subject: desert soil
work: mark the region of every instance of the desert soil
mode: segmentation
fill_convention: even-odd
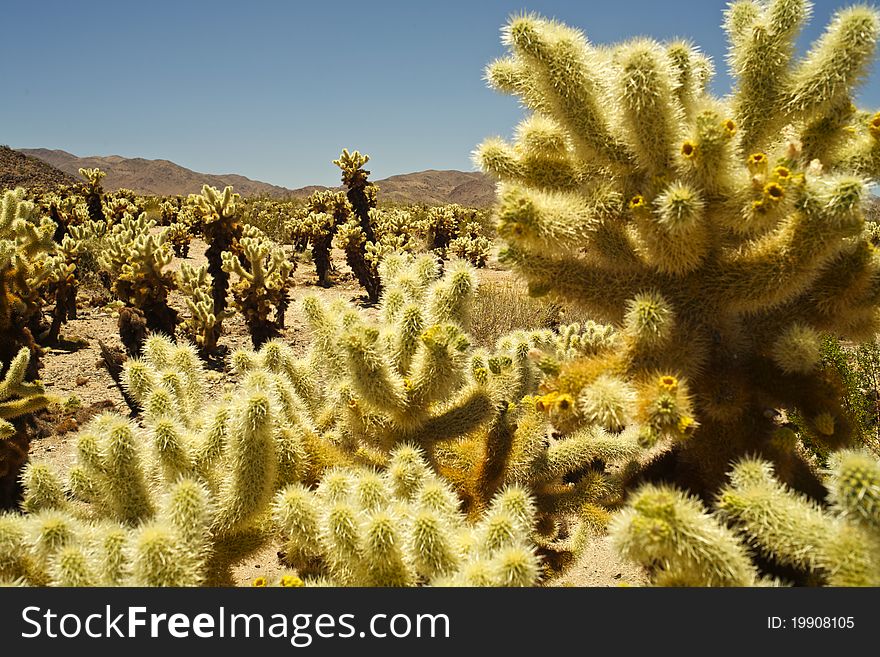
[[[113,410],[127,416],[129,410],[107,370],[100,366],[101,356],[99,341],[121,348],[114,311],[101,304],[110,300],[102,290],[85,288],[80,291],[77,319],[68,322],[62,329],[62,336],[69,341],[80,339],[85,342],[77,349],[53,349],[44,358],[43,379],[48,393],[63,401],[75,395],[83,407],[76,419],[60,423],[50,435],[33,441],[30,450],[31,459],[47,462],[66,472],[75,461],[76,430],[91,414]],[[615,553],[606,536],[597,536],[580,557],[562,576],[546,583],[552,586],[579,586],[590,587],[640,585],[646,582],[645,572],[638,566],[621,560]],[[313,265],[302,262],[295,272],[290,304],[281,338],[298,352],[304,352],[311,336],[299,318],[299,301],[308,294],[320,294],[324,299],[339,298],[354,303],[361,302],[362,291],[348,269],[340,252],[333,255],[339,273],[336,285],[327,289],[316,286]],[[236,584],[249,585],[256,577],[266,577],[270,582],[277,579],[282,569],[277,557],[277,546],[271,545],[250,556],[233,570]],[[240,315],[235,315],[224,321],[222,342],[232,350],[251,346],[249,334]],[[204,265],[206,244],[201,239],[193,239],[187,262],[195,266]],[[510,273],[491,266],[480,271],[481,283],[510,281]],[[232,377],[231,373],[210,371],[211,385],[219,391]],[[170,304],[183,315],[187,313],[183,300],[176,292],[170,296]],[[184,260],[176,258],[171,267],[177,269]]]

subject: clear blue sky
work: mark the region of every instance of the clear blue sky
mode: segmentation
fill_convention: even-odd
[[[430,168],[471,170],[470,152],[485,136],[510,134],[521,114],[515,99],[491,92],[482,80],[484,65],[504,52],[498,31],[512,12],[535,11],[581,28],[593,42],[608,43],[642,34],[658,38],[689,37],[714,59],[718,73],[714,90],[724,94],[729,87],[724,58],[726,44],[720,24],[726,2],[717,0],[569,0],[446,0],[438,3],[413,0],[325,0],[318,2],[141,1],[2,0],[3,36],[0,40],[0,78],[4,87],[0,108],[0,142],[15,147],[59,148],[81,156],[117,154],[128,157],[164,158],[204,173],[235,173],[288,187],[338,183],[338,170],[330,163],[344,147],[370,153],[372,179]],[[852,2],[817,0],[813,20],[801,39],[803,47],[819,34],[834,10]],[[880,107],[880,67],[876,66],[859,99],[864,106]]]

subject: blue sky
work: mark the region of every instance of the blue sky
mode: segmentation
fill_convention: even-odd
[[[344,147],[370,153],[372,179],[430,168],[471,170],[470,151],[488,135],[509,135],[522,114],[515,99],[489,91],[482,78],[485,64],[504,52],[498,34],[508,15],[528,9],[581,28],[592,42],[608,43],[643,34],[658,38],[689,37],[714,59],[718,73],[714,91],[725,94],[730,85],[724,62],[726,43],[720,24],[725,0],[526,1],[398,0],[298,2],[104,1],[2,0],[4,30],[0,45],[0,76],[5,90],[0,105],[0,142],[15,147],[59,148],[81,156],[117,154],[128,157],[164,158],[204,173],[235,173],[288,187],[338,183],[338,170],[330,163]],[[814,19],[801,37],[802,49],[820,33],[835,9],[853,3],[821,0],[814,3]],[[880,65],[859,94],[862,105],[880,107]]]

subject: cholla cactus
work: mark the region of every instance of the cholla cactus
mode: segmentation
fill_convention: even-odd
[[[106,218],[106,222],[110,225],[116,224],[122,221],[126,215],[136,217],[142,212],[138,207],[131,199],[124,195],[105,194],[103,204],[103,213]],[[157,215],[156,209],[158,206],[158,200],[154,200],[146,203],[143,211],[147,213],[148,219],[157,220]],[[96,219],[91,219],[94,221],[100,221]]]
[[[443,256],[451,241],[455,238],[460,217],[458,212],[461,208],[456,205],[446,205],[429,208],[419,222],[421,231],[425,234],[429,247]]]
[[[529,537],[535,522],[535,508],[527,492],[513,486],[501,492],[478,523],[469,523],[459,509],[456,495],[445,482],[434,475],[415,447],[402,446],[392,455],[388,469],[381,473],[369,469],[335,468],[327,472],[319,487],[314,492],[296,483],[277,493],[272,513],[284,542],[285,561],[301,573],[335,585],[360,586],[414,586],[419,584],[457,586],[533,586],[539,578],[539,564]]]
[[[11,360],[21,346],[28,346],[35,356],[31,361],[29,379],[35,378],[40,365],[37,342],[43,345],[55,344],[62,323],[75,316],[76,288],[76,274],[79,251],[78,244],[49,218],[44,217],[36,204],[24,200],[24,189],[4,193],[0,207],[0,333],[0,359]],[[54,310],[51,325],[44,321],[42,308],[54,300]]]
[[[622,554],[655,569],[654,582],[661,585],[714,586],[750,586],[759,582],[759,572],[749,559],[748,543],[772,563],[791,568],[807,576],[810,583],[837,586],[880,586],[880,461],[866,452],[844,450],[833,455],[827,478],[829,508],[822,507],[775,480],[771,463],[750,457],[737,463],[730,476],[730,483],[718,495],[715,514],[709,515],[698,501],[671,487],[647,486],[636,493],[629,508],[614,519],[611,534]]]
[[[146,219],[146,214],[142,213],[136,220],[129,216],[113,227],[105,239],[105,250],[99,257],[99,264],[112,276],[114,293],[128,306],[142,312],[149,329],[173,336],[177,325],[177,312],[168,305],[167,298],[174,285],[173,275],[163,270],[173,261],[173,252],[167,240],[167,228],[154,233],[155,221]]]
[[[489,255],[489,239],[483,235],[482,227],[479,221],[480,211],[466,208],[456,204],[451,204],[429,208],[417,222],[418,229],[425,237],[429,246],[440,257],[445,259],[451,255],[466,259],[476,267],[483,267]]]
[[[332,162],[340,168],[342,175],[342,181],[347,189],[346,195],[365,237],[368,242],[375,242],[376,238],[369,217],[369,210],[376,207],[376,193],[379,189],[373,184],[368,181],[369,172],[362,167],[371,159],[368,154],[362,154],[357,151],[350,152],[344,148],[339,158]]]
[[[188,257],[192,235],[188,226],[182,222],[174,221],[169,224],[167,234],[168,239],[172,246],[175,255],[180,258],[186,258]]]
[[[103,191],[101,181],[107,174],[96,168],[79,168],[79,174],[87,180],[86,189],[86,201],[89,219],[96,222],[105,223],[107,220],[104,214],[102,197]]]
[[[178,290],[184,297],[190,316],[182,322],[183,333],[193,340],[204,358],[210,358],[217,350],[217,344],[222,332],[222,322],[224,314],[215,313],[212,294],[213,289],[212,280],[206,265],[195,268],[186,263],[182,263],[179,272],[175,275],[176,286]]]
[[[620,347],[617,351],[565,364],[550,387],[593,408],[603,395],[620,393],[624,383],[636,392],[636,410],[675,430],[684,421],[695,431],[658,431],[647,427],[642,438],[651,443],[667,433],[684,439],[669,458],[678,478],[694,488],[717,489],[731,460],[750,451],[784,462],[791,453],[780,453],[771,440],[775,427],[768,409],[796,409],[815,424],[830,446],[846,444],[848,428],[833,386],[817,374],[815,346],[824,331],[860,341],[878,329],[878,299],[874,283],[880,273],[880,259],[862,234],[866,183],[879,177],[880,130],[874,118],[850,109],[851,91],[863,76],[874,52],[880,22],[875,11],[865,6],[839,11],[825,34],[801,61],[793,61],[794,43],[809,4],[801,0],[744,1],[731,5],[726,24],[731,41],[730,63],[737,84],[730,99],[715,99],[707,91],[711,62],[694,48],[678,41],[665,46],[648,39],[634,40],[612,48],[593,47],[578,30],[531,15],[513,17],[503,33],[511,55],[488,66],[488,79],[496,89],[517,95],[533,113],[518,127],[516,144],[489,139],[477,151],[477,161],[500,182],[497,231],[508,243],[501,257],[528,280],[531,294],[551,293],[581,305],[620,331]],[[787,468],[786,480],[802,488],[818,488],[805,466]],[[603,377],[613,377],[617,391],[610,390]]]
[[[370,219],[370,210],[376,207],[376,197],[377,187],[366,179],[370,173],[362,168],[369,160],[369,156],[355,151],[351,153],[345,148],[339,159],[333,161],[342,170],[342,182],[348,188],[347,197],[353,212],[347,223],[338,227],[335,242],[345,251],[348,264],[365,290],[371,303],[377,303],[382,291],[382,285],[378,270],[379,261],[383,252],[378,248],[375,232]]]
[[[53,281],[53,276],[60,272],[48,262],[55,249],[53,238],[56,226],[49,218],[39,218],[34,204],[24,200],[24,189],[7,190],[0,201],[0,361],[10,362],[23,346],[29,347],[33,356],[29,365],[28,380],[34,380],[40,367],[40,351],[34,339],[44,331],[41,309],[41,290]]]
[[[347,262],[358,281],[364,288],[370,303],[377,303],[381,294],[382,285],[379,273],[378,265],[385,252],[377,242],[368,242],[362,229],[353,215],[346,223],[338,226],[334,241],[336,246],[345,252]]]
[[[278,336],[284,325],[284,315],[289,304],[290,276],[294,267],[281,246],[273,242],[253,226],[245,226],[240,244],[246,266],[233,254],[226,252],[222,254],[224,271],[237,274],[240,280],[233,288],[236,310],[243,315],[255,348],[262,346],[265,342]],[[270,314],[274,314],[274,318],[270,320]]]
[[[419,228],[415,214],[411,209],[397,208],[373,208],[369,211],[370,221],[375,230],[378,242],[388,247],[389,251],[409,252],[417,250],[422,246],[418,243],[417,235]]]
[[[306,206],[307,214],[300,223],[297,229],[297,235],[305,238],[312,247],[312,256],[318,276],[318,284],[325,287],[330,285],[331,281],[330,277],[333,267],[330,255],[331,246],[338,226],[346,222],[351,213],[351,207],[343,193],[324,190],[313,193],[309,198]]]
[[[16,356],[9,362],[0,362],[0,372],[2,376],[0,383],[0,509],[11,507],[15,499],[14,490],[20,469],[27,459],[30,438],[24,419],[29,415],[46,407],[50,403],[40,382],[27,382],[28,365],[32,355],[26,347],[22,347]]]
[[[80,218],[76,210],[79,198],[66,188],[62,188],[57,192],[43,194],[37,201],[41,209],[57,226],[53,239],[59,244],[68,233],[68,226],[79,224]]]
[[[512,334],[500,340],[493,353],[473,348],[465,330],[476,282],[472,268],[454,260],[439,280],[437,260],[429,253],[417,257],[399,254],[387,257],[380,267],[386,285],[376,319],[338,303],[326,304],[311,296],[303,300],[303,312],[313,334],[312,348],[300,358],[295,358],[291,349],[275,341],[267,343],[259,353],[237,352],[231,360],[238,372],[267,371],[279,379],[303,419],[325,439],[310,448],[316,477],[321,478],[328,467],[348,463],[384,469],[390,467],[390,454],[405,443],[420,447],[433,470],[452,484],[470,518],[478,518],[505,486],[520,485],[534,495],[539,521],[534,539],[544,549],[566,558],[584,546],[591,531],[607,523],[609,507],[619,505],[623,476],[640,467],[637,429],[614,436],[597,423],[550,439],[547,415],[565,415],[563,398],[554,405],[534,396],[541,376],[529,353],[552,340],[550,332]]]
[[[175,224],[180,224],[189,227],[185,220],[180,217],[182,204],[183,200],[181,196],[167,198],[161,202],[159,209],[161,217],[159,224],[169,226]]]
[[[481,230],[479,224],[473,223],[469,223],[461,230],[459,235],[452,240],[449,244],[448,251],[451,255],[468,261],[476,267],[481,268],[485,266],[490,254],[490,243],[488,239],[481,234]]]
[[[193,200],[203,218],[203,233],[209,245],[205,255],[208,260],[208,269],[213,281],[213,298],[215,313],[223,312],[227,306],[227,293],[229,285],[228,274],[223,268],[222,253],[227,252],[238,254],[238,241],[241,236],[242,228],[239,223],[236,205],[240,195],[234,194],[232,186],[227,186],[222,193],[215,188],[205,185],[200,196],[195,196]]]
[[[294,358],[291,350],[277,342],[267,343],[259,354],[240,352],[233,356],[233,364],[238,370],[267,369],[286,379],[286,386],[295,392],[309,411],[310,423],[349,448],[352,455],[363,463],[382,465],[395,445],[406,441],[419,442],[432,457],[431,444],[459,437],[487,422],[493,411],[493,397],[487,386],[469,376],[467,355],[471,345],[461,326],[467,321],[467,308],[476,283],[472,271],[462,266],[454,268],[438,281],[436,263],[429,255],[409,261],[399,255],[382,265],[390,284],[389,293],[381,302],[379,323],[339,302],[326,305],[312,295],[303,299],[302,310],[315,338],[311,348],[301,359]],[[320,460],[326,463],[351,457],[334,454]]]
[[[68,320],[76,319],[77,272],[81,255],[81,243],[68,233],[56,247],[56,253],[46,259],[45,270],[49,272],[49,279],[46,288],[47,296],[54,298],[54,306],[51,324],[47,334],[40,339],[47,345],[55,344],[59,337],[61,326]]]
[[[159,335],[146,341],[143,358],[126,363],[124,376],[127,388],[143,409],[142,427],[114,413],[98,416],[77,434],[77,458],[65,480],[46,464],[32,463],[23,476],[25,515],[0,515],[0,580],[23,578],[27,584],[178,586],[231,583],[230,567],[271,539],[270,506],[276,489],[299,480],[299,473],[308,470],[307,453],[283,403],[284,390],[272,387],[260,372],[244,378],[234,389],[212,401],[207,394],[208,382],[194,348],[174,344]]]

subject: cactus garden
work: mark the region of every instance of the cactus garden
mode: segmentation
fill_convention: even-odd
[[[806,0],[735,0],[719,18],[728,37],[727,62],[715,62],[690,41],[660,42],[644,36],[609,45],[589,40],[589,25],[575,26],[531,12],[512,15],[500,33],[505,55],[468,74],[522,105],[522,120],[473,146],[472,161],[494,184],[494,202],[487,207],[392,202],[369,171],[383,156],[348,148],[327,154],[339,183],[297,197],[271,198],[205,184],[193,195],[157,195],[110,188],[104,171],[91,167],[52,191],[11,185],[0,199],[0,584],[27,586],[880,586],[880,200],[880,110],[855,105],[880,41],[880,12],[865,5],[840,9],[803,53],[797,39],[812,17]],[[729,95],[712,91],[716,65],[730,69]]]

